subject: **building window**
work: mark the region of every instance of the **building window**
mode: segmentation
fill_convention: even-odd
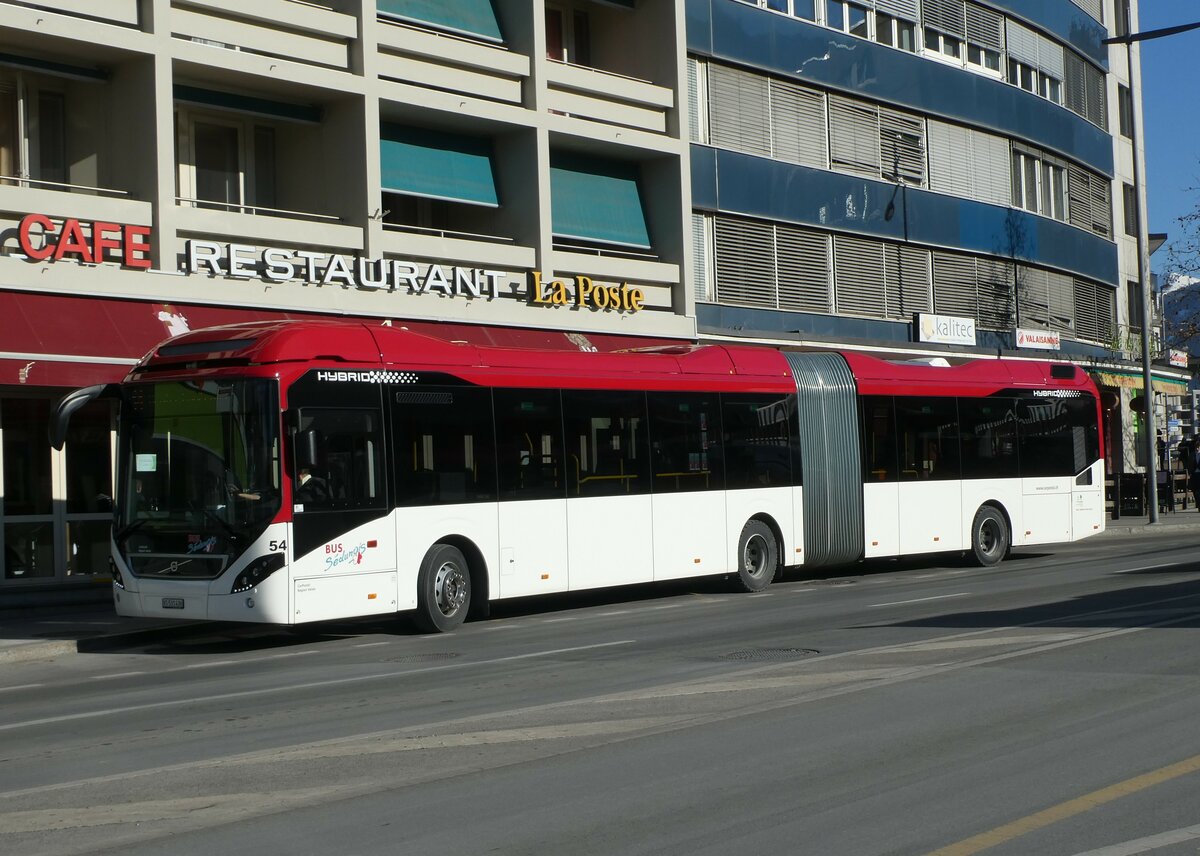
[[[1058,104],[1062,104],[1062,85],[1061,81],[1047,74],[1044,71],[1039,73],[1039,80],[1038,93],[1044,98]]]
[[[826,25],[831,28],[839,30],[861,38],[870,38],[870,30],[868,9],[864,6],[844,0],[826,0]]]
[[[68,180],[66,145],[65,101],[62,93],[44,85],[35,78],[20,73],[10,78],[0,77],[0,182],[12,184],[4,178],[29,180],[35,187],[44,182],[48,186],[65,184]]]
[[[874,21],[876,42],[911,52],[916,51],[916,28],[914,23],[876,11]]]
[[[816,21],[816,0],[757,0],[757,5],[777,12],[812,21]]]
[[[1129,87],[1119,83],[1118,91],[1119,125],[1121,135],[1129,139],[1133,139],[1133,117],[1132,96]]]
[[[1128,326],[1132,329],[1141,330],[1143,322],[1143,300],[1142,290],[1138,282],[1131,280],[1127,280],[1127,312]]]
[[[966,56],[968,65],[987,71],[999,76],[1000,72],[1000,52],[980,45],[968,43]]]
[[[954,36],[943,33],[935,29],[927,27],[924,32],[924,45],[926,52],[941,58],[953,60],[961,62],[963,51],[963,42]]]
[[[590,66],[592,62],[590,51],[590,21],[586,12],[570,10],[547,6],[545,10],[545,20],[547,51],[548,58],[576,65]]]
[[[1125,235],[1136,237],[1138,233],[1138,210],[1136,188],[1126,182],[1123,186],[1123,206]]]
[[[1043,154],[1027,151],[1014,147],[1012,157],[1013,205],[1025,210],[1063,221],[1067,221],[1066,167]]]
[[[1036,69],[1015,59],[1009,58],[1008,63],[1008,82],[1034,94],[1039,92],[1038,73]]]
[[[255,122],[180,111],[177,121],[180,197],[201,207],[241,211],[257,206],[271,208],[276,205],[276,136],[274,127]]]

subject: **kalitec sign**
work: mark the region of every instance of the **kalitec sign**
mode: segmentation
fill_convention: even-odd
[[[1015,332],[1016,336],[1016,347],[1021,348],[1059,351],[1061,347],[1061,335],[1059,331],[1047,330],[1033,330],[1017,328]]]
[[[149,269],[151,265],[149,238],[151,234],[151,227],[100,221],[85,222],[75,218],[64,218],[58,226],[49,216],[32,213],[23,216],[18,228],[18,241],[23,253],[32,261],[58,261],[68,257],[92,265],[114,260],[126,267],[138,269]]]
[[[259,279],[270,282],[298,281],[306,285],[335,286],[370,291],[403,291],[414,294],[439,294],[449,297],[490,300],[503,296],[502,290],[515,276],[510,272],[467,267],[420,264],[402,259],[349,257],[340,255],[276,248],[259,249],[251,246],[190,239],[187,243],[184,264],[185,273],[236,279]],[[571,306],[596,310],[636,313],[644,308],[645,295],[642,289],[623,283],[615,284],[599,283],[586,276],[575,276],[573,282],[562,280],[543,281],[541,271],[530,271],[525,279],[523,295],[513,292],[512,296],[522,297],[531,305],[550,307]]]
[[[964,345],[976,345],[975,320],[970,318],[922,313],[917,313],[914,326],[919,341],[923,342]]]

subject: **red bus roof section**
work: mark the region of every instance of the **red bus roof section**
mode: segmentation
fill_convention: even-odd
[[[399,327],[345,321],[287,320],[229,325],[188,332],[160,345],[145,362],[161,367],[219,360],[240,364],[319,364],[348,368],[396,367],[447,371],[469,382],[499,386],[623,388],[635,376],[640,387],[664,389],[698,389],[728,384],[749,391],[788,391],[795,388],[785,354],[770,347],[678,344],[605,353],[579,350],[544,350],[454,343]],[[1007,389],[1055,387],[1097,393],[1088,374],[1068,363],[1059,364],[1072,376],[1053,377],[1051,362],[983,359],[952,366],[887,361],[855,352],[841,352],[855,377],[860,395],[986,396]]]

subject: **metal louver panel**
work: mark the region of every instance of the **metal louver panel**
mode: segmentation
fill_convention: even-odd
[[[885,280],[883,256],[883,242],[874,240],[838,235],[834,237],[834,275],[836,310],[839,314],[863,315],[880,318],[885,317]]]
[[[975,261],[971,256],[935,251],[932,258],[932,275],[934,312],[948,315],[975,318],[977,305]]]
[[[1064,51],[1064,94],[1065,106],[1070,110],[1081,116],[1087,117],[1087,86],[1086,71],[1087,63],[1080,57],[1072,51]]]
[[[1067,168],[1067,183],[1069,214],[1069,222],[1074,226],[1084,229],[1091,230],[1093,221],[1089,174],[1082,169],[1070,164]]]
[[[926,169],[925,140],[925,123],[921,117],[886,108],[879,108],[879,131],[882,174],[886,178],[898,178],[915,185],[924,185]]]
[[[776,308],[773,228],[770,224],[744,219],[717,216],[714,223],[715,241],[716,296],[719,303]]]
[[[711,290],[709,226],[710,216],[699,212],[692,212],[692,230],[691,228],[693,291],[696,301],[711,301],[713,297]]]
[[[710,142],[716,146],[768,157],[771,151],[768,117],[768,86],[766,77],[716,64],[708,64]]]
[[[1042,329],[1050,329],[1048,282],[1047,271],[1023,266],[1018,266],[1018,326]]]
[[[868,177],[880,177],[879,121],[877,108],[845,98],[831,95],[828,100],[829,118],[830,156],[832,168]]]
[[[701,80],[705,75],[706,69],[705,64],[693,57],[689,57],[687,61],[689,124],[689,141],[702,143],[707,142],[706,127],[706,117],[704,109],[705,99],[701,98],[702,86]]]
[[[787,225],[776,225],[777,284],[779,308],[788,310],[827,313],[831,312],[830,285],[829,237],[822,233]]]
[[[1103,12],[1103,4],[1102,0],[1071,0],[1074,4],[1101,23],[1104,23]]]
[[[964,0],[923,0],[922,7],[922,16],[923,24],[944,33],[954,35],[960,38],[965,38],[966,32]]]
[[[1007,206],[1011,204],[1012,182],[1012,163],[1010,142],[1006,138],[978,131],[971,131],[972,175],[974,190],[973,198],[994,204]]]
[[[797,403],[803,475],[804,565],[834,564],[858,560],[863,554],[864,537],[861,450],[854,440],[859,434],[856,383],[844,359],[839,354],[786,352],[797,387]]]
[[[1107,105],[1105,73],[1085,61],[1084,66],[1084,74],[1087,103],[1085,118],[1107,131]]]
[[[1002,15],[990,9],[971,2],[967,2],[965,20],[967,41],[998,51],[1004,50],[1004,19]]]
[[[909,320],[914,313],[930,311],[932,307],[930,281],[930,252],[916,247],[896,244],[884,244],[884,256],[886,295],[886,313],[888,317]]]
[[[980,258],[976,260],[977,280],[978,318],[980,327],[995,330],[1007,330],[1013,328],[1015,319],[1014,307],[1014,263]]]
[[[1069,276],[1052,272],[1046,272],[1049,327],[1065,333],[1072,333],[1075,328],[1074,320],[1075,310],[1073,279]]]
[[[1091,205],[1091,228],[1093,232],[1108,238],[1112,238],[1112,195],[1110,182],[1101,176],[1091,175],[1089,185],[1089,193]]]
[[[880,11],[898,17],[915,22],[918,17],[918,5],[917,0],[875,0],[875,6]]]
[[[1007,52],[1010,57],[1033,67],[1037,67],[1039,62],[1039,38],[1037,32],[1009,18],[1006,22],[1006,43]]]
[[[775,158],[824,169],[829,167],[825,97],[823,93],[790,82],[770,80],[771,133]]]
[[[1038,68],[1061,81],[1064,77],[1065,51],[1064,47],[1053,40],[1038,34]]]
[[[1077,338],[1093,341],[1108,342],[1111,338],[1111,326],[1103,318],[1096,284],[1088,280],[1074,279],[1073,285],[1076,313],[1076,326],[1075,333]],[[1111,293],[1111,288],[1105,290]]]
[[[927,133],[929,157],[929,185],[932,190],[969,198],[973,196],[973,166],[969,129],[933,120],[928,120]]]

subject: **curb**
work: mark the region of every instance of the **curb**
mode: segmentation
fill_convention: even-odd
[[[1200,532],[1200,522],[1183,524],[1176,523],[1166,524],[1160,522],[1159,524],[1141,523],[1134,525],[1107,525],[1102,536],[1108,534],[1134,536],[1158,536],[1168,533]]]
[[[219,632],[230,625],[226,622],[187,622],[171,625],[123,631],[75,639],[47,641],[17,641],[0,648],[0,666],[50,658],[77,653],[101,653],[116,650],[133,645],[169,638],[201,628],[207,632]]]

